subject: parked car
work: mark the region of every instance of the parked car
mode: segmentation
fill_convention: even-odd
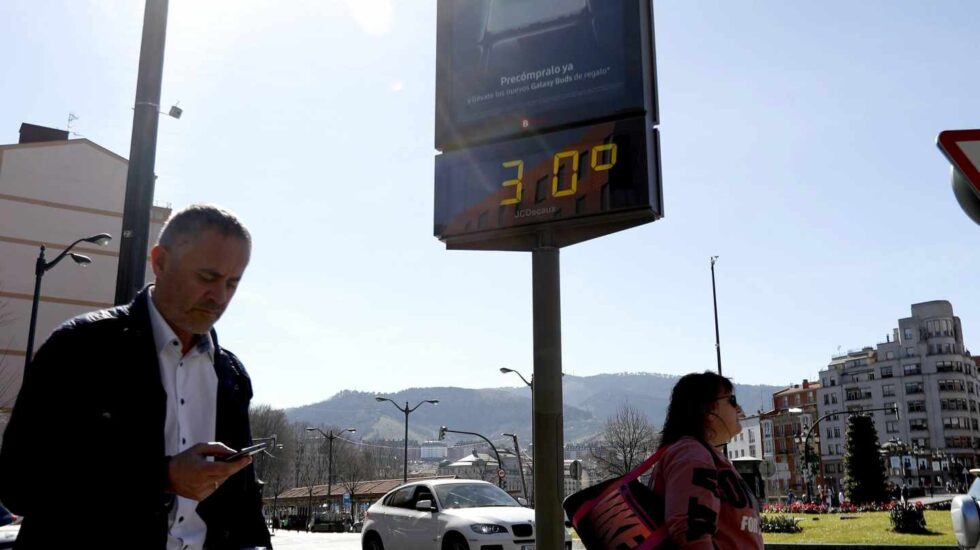
[[[969,472],[974,476],[974,480],[967,494],[954,497],[951,503],[951,517],[954,534],[958,547],[965,549],[980,549],[980,506],[978,502],[980,498],[980,469],[973,469]]]
[[[367,550],[477,550],[490,547],[501,550],[535,550],[535,527],[534,510],[524,506],[500,488],[485,481],[450,479],[440,479],[405,484],[386,494],[366,511],[362,533],[362,549]],[[571,550],[570,532],[565,528],[565,549]]]
[[[0,503],[0,526],[3,526],[18,523],[20,518],[10,512]]]

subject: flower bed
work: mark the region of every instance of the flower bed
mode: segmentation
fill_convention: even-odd
[[[807,514],[834,514],[843,513],[847,514],[861,512],[876,512],[889,511],[898,504],[894,502],[888,502],[873,504],[865,504],[858,506],[848,502],[836,507],[829,507],[825,504],[807,504],[799,502],[795,502],[789,505],[781,504],[773,504],[764,506],[763,513],[770,513]]]

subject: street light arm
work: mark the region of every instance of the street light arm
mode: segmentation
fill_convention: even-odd
[[[75,246],[82,242],[90,242],[104,246],[111,238],[110,234],[103,233],[101,234],[79,239],[73,242],[56,257],[52,260],[43,264],[43,269],[39,262],[37,268],[43,270],[42,273],[48,271],[60,262],[64,257],[68,255]]]
[[[427,403],[434,404],[438,404],[438,400],[423,400],[410,409],[405,410],[405,409],[398,408],[407,414],[413,412],[417,409],[423,404]]]
[[[470,435],[478,437],[486,441],[493,451],[496,456],[498,463],[498,468],[503,468],[503,466],[499,453],[493,443],[487,438],[479,433],[463,431],[453,430],[444,427],[443,431],[447,433],[454,433]]]

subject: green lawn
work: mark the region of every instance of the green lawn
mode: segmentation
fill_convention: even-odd
[[[926,524],[931,533],[923,535],[903,534],[892,532],[888,512],[870,512],[845,514],[856,519],[840,519],[842,514],[799,514],[794,517],[803,518],[798,524],[804,529],[799,533],[764,533],[764,541],[768,543],[841,543],[895,545],[955,545],[955,540],[952,530],[950,511],[925,511]]]

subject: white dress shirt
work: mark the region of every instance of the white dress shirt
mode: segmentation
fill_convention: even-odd
[[[209,334],[197,336],[196,345],[183,355],[179,339],[152,302],[152,292],[149,304],[150,316],[160,369],[161,378],[167,397],[165,429],[165,443],[166,455],[173,456],[197,444],[214,441],[216,420],[217,375],[214,369],[214,346]],[[206,525],[196,510],[198,501],[178,496],[170,514],[167,550],[202,550],[206,535]]]

